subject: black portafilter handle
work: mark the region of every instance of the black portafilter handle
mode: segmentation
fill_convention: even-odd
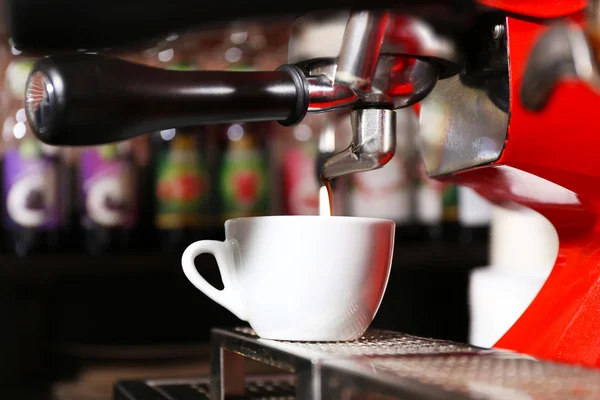
[[[29,77],[26,92],[26,108],[28,120],[36,136],[42,141],[51,145],[85,146],[105,144],[129,139],[142,134],[165,129],[224,123],[262,121],[277,121],[286,126],[293,125],[302,120],[308,108],[308,86],[303,72],[297,66],[285,65],[275,71],[263,72],[209,71],[177,71],[154,68],[100,55],[84,54],[48,56],[36,62]]]

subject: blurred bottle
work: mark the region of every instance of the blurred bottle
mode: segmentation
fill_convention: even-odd
[[[140,190],[136,165],[131,140],[118,143],[83,149],[80,154],[79,175],[80,194],[82,198],[81,223],[85,238],[85,247],[89,253],[116,252],[132,249],[136,226],[139,219],[139,208]]]
[[[148,224],[146,220],[148,216],[149,201],[147,201],[149,181],[147,172],[149,167],[149,145],[147,137],[141,136],[131,140],[100,146],[74,149],[77,166],[77,182],[75,199],[79,213],[78,219],[81,232],[80,236],[86,251],[93,254],[122,252],[135,250],[138,244],[145,242],[152,236],[147,233]],[[112,51],[106,54],[132,62],[156,66],[160,60],[155,47],[149,50],[130,49],[128,52]]]
[[[268,137],[266,143],[269,160],[268,180],[273,183],[280,182],[284,184],[269,184],[269,214],[274,215],[301,212],[300,210],[290,210],[289,198],[285,184],[294,185],[301,180],[303,175],[294,174],[295,167],[290,164],[303,163],[304,159],[300,153],[296,151],[300,147],[304,147],[307,152],[303,152],[303,156],[308,156],[310,152],[309,148],[311,144],[295,139],[295,133],[299,132],[300,136],[306,135],[307,121],[311,118],[308,117],[298,125],[293,127],[285,127],[276,122],[268,123],[267,132]],[[247,47],[247,52],[253,53],[252,62],[256,69],[263,71],[271,71],[283,64],[287,63],[287,52],[290,24],[273,23],[269,25],[264,25],[250,33],[248,41],[252,44]],[[289,155],[293,159],[288,159],[287,150],[292,150]],[[305,214],[313,211],[304,210]],[[314,170],[316,166],[310,166]]]
[[[457,185],[450,183],[444,183],[442,189],[442,195],[443,211],[442,222],[443,236],[445,240],[453,241],[458,240],[459,233],[458,212],[458,189]]]
[[[351,177],[350,206],[351,215],[358,216],[390,219],[396,222],[396,235],[401,238],[410,236],[413,219],[411,171],[415,150],[416,129],[418,125],[417,116],[411,108],[396,111],[397,127],[397,143],[395,155],[385,166],[376,170],[353,174]]]
[[[258,59],[258,55],[264,52],[268,53],[268,43],[262,27],[258,24],[246,23],[239,23],[232,24],[222,31],[218,40],[215,40],[215,36],[206,37],[205,41],[206,45],[203,49],[204,53],[196,62],[202,70],[219,70],[242,71],[252,70],[262,67],[267,67],[263,64],[257,64]]]
[[[423,164],[422,157],[419,157],[415,164],[415,173],[414,177],[415,193],[415,205],[417,224],[418,236],[424,239],[441,239],[443,235],[442,223],[443,213],[443,183],[429,177]]]
[[[5,87],[5,75],[11,59],[11,52],[10,48],[4,27],[0,25],[0,121],[4,121],[7,115],[10,102],[10,92]],[[4,151],[4,141],[0,141],[0,157]]]
[[[489,229],[493,208],[490,202],[489,202],[472,189],[468,187],[460,186],[458,189],[458,215],[460,227],[459,239],[463,242],[467,243],[476,242],[484,242],[488,240],[489,236]]]
[[[263,26],[262,32],[257,32],[256,36],[251,36],[250,40],[257,44],[265,43],[263,49],[257,49],[254,58],[254,63],[259,70],[271,71],[288,62],[288,44],[291,32],[291,24],[284,24],[274,24],[274,26]],[[256,39],[259,35],[263,35],[267,40]]]
[[[217,158],[214,137],[210,133],[211,127],[188,127],[177,129],[168,129],[152,134],[152,157],[153,181],[152,188],[154,228],[159,246],[164,252],[181,253],[189,243],[210,236],[216,223],[215,200],[216,196],[214,183]],[[205,59],[200,56],[208,46],[206,38],[216,41],[211,35],[202,35],[198,33],[190,33],[179,36],[172,35],[153,49],[146,51],[146,64],[154,67],[182,71],[196,70],[201,68],[200,62]]]
[[[18,255],[54,252],[59,251],[68,241],[67,233],[69,228],[67,215],[69,204],[69,174],[65,166],[63,149],[44,145],[33,136],[27,121],[24,108],[25,83],[33,64],[33,60],[22,58],[16,58],[7,66],[5,87],[8,92],[9,106],[3,125],[3,140],[5,147],[3,164],[4,212],[4,229],[9,232],[6,236],[7,246]]]
[[[220,155],[221,159],[219,170],[219,204],[223,221],[231,218],[266,215],[269,211],[269,169],[265,130],[268,125],[255,123],[254,124],[234,124],[220,127]]]
[[[207,133],[205,128],[176,129],[163,130],[153,136],[153,158],[155,182],[155,224],[162,249],[169,252],[180,252],[192,241],[205,237],[207,233],[215,224],[214,217],[214,201],[215,187],[211,173],[214,169],[215,152],[211,142],[212,136]]]
[[[147,134],[138,136],[130,141],[137,174],[135,179],[138,183],[138,208],[139,206],[137,227],[135,231],[136,238],[135,243],[141,249],[147,249],[150,243],[153,243],[156,238],[155,232],[154,213],[154,207],[155,203],[154,194],[154,179],[152,161],[152,144],[153,134]]]
[[[282,182],[283,212],[287,215],[319,215],[319,183],[317,167],[318,147],[318,133],[319,126],[313,116],[308,116],[290,131],[282,132],[280,140],[285,141],[281,159],[282,165]]]
[[[270,199],[272,194],[271,180],[273,176],[269,167],[270,162],[269,140],[272,123],[259,123],[226,124],[215,127],[219,140],[219,164],[218,185],[220,214],[222,220],[238,217],[265,215],[272,211]],[[256,69],[255,55],[266,48],[267,41],[260,26],[255,24],[237,23],[228,27],[223,34],[222,39],[213,49],[214,61],[208,69],[219,69],[231,71],[250,71]]]
[[[204,45],[206,45],[204,36],[195,32],[185,33],[187,34],[178,35],[174,34],[159,42],[154,46],[145,50],[141,53],[134,53],[122,56],[132,62],[138,62],[156,68],[165,68],[178,69],[182,68],[189,69],[198,69],[198,62],[201,58],[197,57]]]
[[[3,120],[7,111],[8,103],[8,94],[5,90],[5,73],[8,65],[11,59],[11,55],[10,48],[6,34],[3,30],[0,29],[0,74],[1,72],[0,81],[0,118]]]

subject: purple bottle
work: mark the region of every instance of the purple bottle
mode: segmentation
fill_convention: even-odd
[[[79,175],[79,188],[81,196],[81,226],[83,230],[86,250],[92,253],[129,251],[134,247],[135,232],[139,218],[139,196],[138,173],[130,141],[83,149],[80,154]]]
[[[6,242],[13,252],[19,255],[56,252],[63,248],[67,243],[68,220],[67,215],[67,181],[68,173],[60,150],[44,145],[27,132],[26,123],[16,122],[12,128],[12,138],[7,139],[3,163],[4,225]],[[10,121],[4,125],[5,129],[11,125]]]
[[[11,62],[6,72],[5,91],[8,107],[3,123],[2,139],[5,148],[3,162],[3,226],[5,233],[5,242],[11,251],[19,255],[55,252],[61,250],[68,242],[67,234],[69,229],[67,214],[69,197],[68,192],[69,176],[64,157],[65,153],[62,149],[45,145],[35,138],[31,132],[26,117],[24,107],[24,85],[32,65],[32,60],[17,58]]]

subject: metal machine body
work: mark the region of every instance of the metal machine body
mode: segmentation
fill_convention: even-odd
[[[211,379],[194,379],[126,381],[120,382],[115,386],[115,400],[155,399],[160,400],[196,400],[236,398],[335,400],[340,399],[387,399],[391,400],[444,399],[452,400],[465,399],[593,399],[600,396],[600,370],[540,361],[531,357],[501,350],[490,350],[447,341],[427,339],[388,331],[370,330],[358,341],[329,343],[285,342],[260,339],[249,328],[239,328],[228,330],[214,329],[211,338]]]
[[[244,116],[249,119],[276,119],[293,123],[304,112],[323,112],[345,108],[352,109],[354,136],[348,149],[324,162],[323,175],[328,178],[381,167],[393,157],[395,134],[393,123],[394,109],[413,106],[420,114],[422,146],[425,166],[431,176],[471,187],[490,200],[508,207],[514,202],[533,208],[548,218],[558,230],[560,249],[553,271],[539,294],[525,313],[496,346],[547,359],[600,368],[600,226],[596,220],[600,203],[600,163],[597,159],[595,144],[599,142],[596,110],[600,100],[595,83],[596,59],[590,36],[582,34],[587,23],[584,10],[588,2],[581,0],[480,0],[474,7],[490,11],[482,16],[479,34],[453,41],[460,57],[441,56],[447,48],[430,44],[444,43],[444,34],[427,35],[427,28],[409,29],[416,26],[398,5],[398,13],[386,11],[358,11],[350,14],[337,60],[299,63],[295,67],[252,77],[263,80],[281,97],[276,99],[250,85],[244,85],[245,97],[234,98],[238,114],[251,99],[277,105],[270,111],[262,108],[258,114],[251,110]],[[60,89],[56,83],[38,75],[32,82],[50,88],[43,99],[30,98],[31,108],[43,104],[47,122],[63,118],[62,128],[77,123],[76,133],[105,115],[86,108],[86,120],[69,120],[68,107],[75,109],[98,90],[65,92],[60,108],[55,111],[48,93]],[[66,138],[41,132],[40,138],[54,144],[96,144],[108,140],[124,139],[174,122],[197,123],[223,122],[232,116],[227,114],[216,120],[207,112],[194,116],[194,107],[202,107],[209,102],[194,102],[180,118],[153,121],[154,125],[134,124],[119,137]],[[559,57],[557,64],[536,60],[545,51],[534,50],[556,26],[570,26],[560,38],[573,46],[573,63]],[[69,90],[69,65],[78,67],[78,58],[57,59],[51,70]],[[206,84],[197,73],[170,73],[167,78],[183,87],[186,81],[184,74],[199,88]],[[104,63],[88,70],[90,78],[103,73]],[[147,89],[147,102],[166,100]],[[88,57],[87,66],[105,62],[98,58]],[[115,64],[110,79],[122,79]],[[213,75],[225,82],[232,82],[229,74]],[[48,66],[51,62],[43,60],[33,76]],[[152,78],[153,72],[145,68],[138,76]],[[42,126],[30,110],[31,126]],[[88,83],[80,76],[77,82],[84,86]],[[547,40],[550,51],[556,41]],[[543,92],[542,100],[534,96]],[[538,71],[536,66],[549,67]]]

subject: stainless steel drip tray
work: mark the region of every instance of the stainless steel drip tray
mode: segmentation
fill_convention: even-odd
[[[114,400],[210,400],[210,380],[207,376],[199,378],[190,378],[120,382],[115,386],[114,395]],[[247,377],[245,384],[245,392],[242,400],[294,400],[294,386],[293,377],[272,375],[264,376],[257,376]]]
[[[541,399],[600,399],[600,373],[597,371],[521,358],[505,358],[494,355],[470,354],[445,354],[441,355],[411,356],[401,359],[381,358],[328,362],[322,372],[326,387],[326,393],[339,384],[336,377],[340,375],[359,376],[381,381],[381,386],[392,392],[398,378],[413,380],[428,386],[433,386],[463,398],[520,400]],[[367,393],[358,386],[351,389],[359,393]]]
[[[255,340],[266,347],[281,350],[300,357],[335,358],[348,358],[379,356],[394,356],[451,353],[488,353],[496,351],[454,342],[432,339],[422,338],[406,334],[389,331],[372,330],[365,333],[362,337],[355,341],[343,342],[302,342],[280,341],[261,339],[249,328],[237,328],[232,331],[242,335],[249,340]]]
[[[212,343],[212,361],[211,398],[220,399],[228,395],[244,395],[244,360],[251,360],[278,368],[294,376],[297,399],[345,399],[349,400],[370,398],[385,399],[455,399],[459,398],[527,400],[532,399],[600,399],[600,371],[555,363],[541,362],[530,357],[501,350],[492,350],[446,341],[421,338],[395,332],[372,330],[356,341],[327,343],[285,342],[260,339],[250,329],[241,328],[232,330],[213,330]]]

